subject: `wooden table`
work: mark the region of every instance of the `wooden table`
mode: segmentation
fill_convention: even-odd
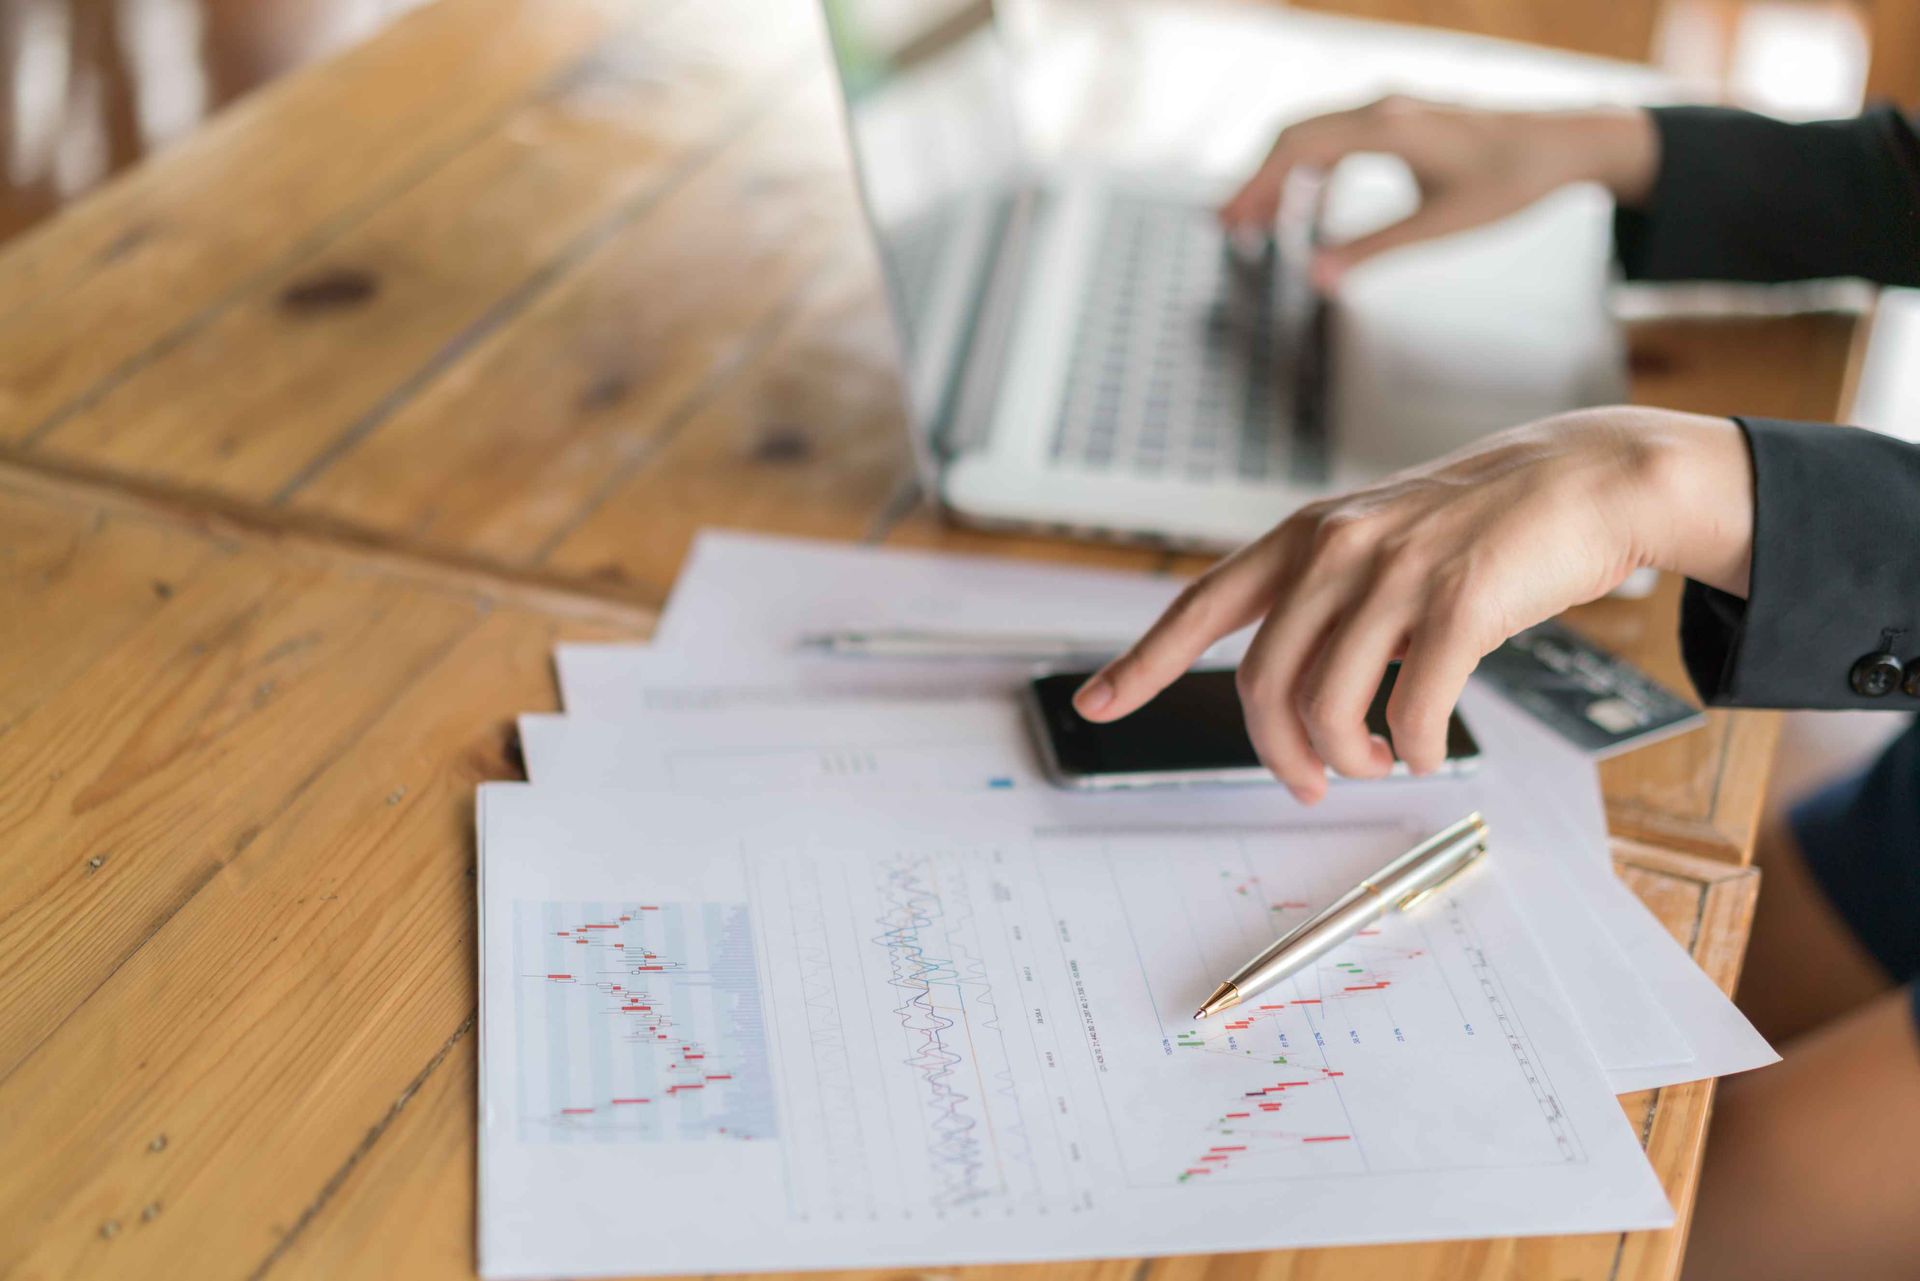
[[[941,526],[912,488],[871,255],[861,236],[810,8],[763,0],[439,0],[350,55],[277,84],[0,256],[0,1276],[463,1276],[472,1273],[475,998],[472,786],[517,773],[511,717],[555,705],[547,651],[559,637],[644,637],[693,531],[704,523],[1177,571],[1189,564],[1152,551],[980,535]],[[1746,861],[1775,729],[1768,717],[1713,715],[1710,728],[1608,766],[1620,872],[1723,987],[1734,983],[1757,883]],[[1166,1281],[1212,1276],[1383,1278],[1672,1277],[1683,1241],[1677,1232],[968,1271],[971,1275]],[[1645,327],[1634,339],[1640,395],[1667,404],[1832,416],[1854,327],[1843,317]],[[1622,1100],[1686,1221],[1713,1088],[1701,1083]],[[1580,612],[1580,624],[1674,679],[1671,589],[1649,604],[1612,602]]]

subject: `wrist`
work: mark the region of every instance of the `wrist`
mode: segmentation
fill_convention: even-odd
[[[1646,533],[1640,553],[1643,563],[1690,578],[1743,598],[1749,589],[1754,521],[1754,491],[1751,455],[1744,431],[1730,418],[1643,409],[1634,413],[1641,497],[1635,525]]]
[[[1556,171],[1557,185],[1573,182],[1594,182],[1606,188],[1621,205],[1635,206],[1644,203],[1651,192],[1659,167],[1659,136],[1650,113],[1642,108],[1604,108],[1569,112],[1541,113],[1530,119],[1539,136],[1538,147]]]

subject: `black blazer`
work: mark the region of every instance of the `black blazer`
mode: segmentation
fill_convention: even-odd
[[[1746,601],[1689,581],[1683,598],[1681,642],[1689,672],[1702,697],[1713,704],[1752,707],[1861,708],[1920,711],[1920,448],[1862,429],[1739,417],[1753,453],[1756,505],[1751,585]],[[1661,142],[1661,169],[1645,206],[1616,214],[1616,246],[1624,272],[1633,279],[1767,281],[1857,277],[1888,284],[1920,285],[1920,138],[1906,119],[1887,108],[1850,120],[1794,125],[1723,108],[1667,108],[1652,112]],[[1916,674],[1908,689],[1870,680],[1865,660],[1888,651]]]

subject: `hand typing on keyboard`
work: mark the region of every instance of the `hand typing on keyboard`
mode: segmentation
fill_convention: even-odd
[[[1362,237],[1316,251],[1311,268],[1315,285],[1328,292],[1352,266],[1388,249],[1491,222],[1575,181],[1599,181],[1625,204],[1644,198],[1657,166],[1658,144],[1649,117],[1639,110],[1608,109],[1573,112],[1502,112],[1446,106],[1393,96],[1364,107],[1314,117],[1283,129],[1261,167],[1220,210],[1222,223],[1236,234],[1269,232],[1278,216],[1287,180],[1298,171],[1327,171],[1349,154],[1366,152],[1394,154],[1410,167],[1421,191],[1422,204],[1410,217]]]

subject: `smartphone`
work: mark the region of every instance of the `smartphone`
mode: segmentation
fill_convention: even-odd
[[[1246,730],[1232,670],[1196,670],[1182,676],[1145,707],[1114,723],[1096,724],[1085,720],[1072,708],[1071,697],[1092,672],[1049,672],[1030,681],[1026,698],[1028,717],[1045,769],[1055,785],[1083,790],[1276,782],[1259,761]],[[1456,711],[1449,720],[1446,762],[1441,773],[1460,774],[1476,768],[1481,749]],[[1384,713],[1399,667],[1389,667],[1366,715],[1370,731],[1392,742]],[[1404,775],[1407,768],[1396,760],[1394,773]]]

